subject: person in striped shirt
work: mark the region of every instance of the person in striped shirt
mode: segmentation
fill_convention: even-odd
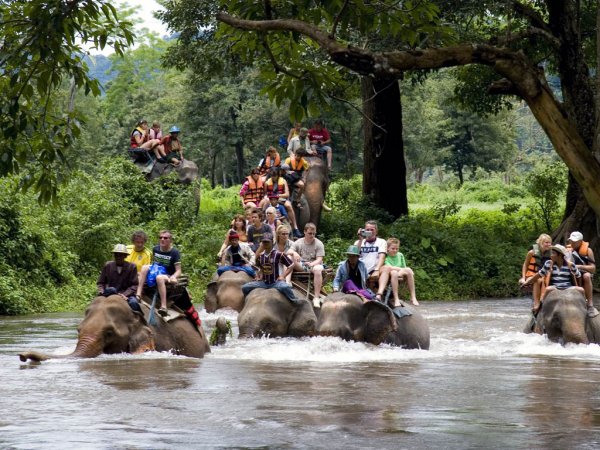
[[[253,290],[257,288],[270,289],[276,289],[291,301],[294,302],[300,301],[295,296],[290,285],[285,282],[286,277],[293,269],[293,261],[285,254],[273,248],[273,236],[269,233],[263,233],[260,247],[256,253],[256,265],[259,269],[255,280],[244,284],[242,288],[245,297]],[[279,268],[280,264],[286,267],[285,271],[281,274]]]

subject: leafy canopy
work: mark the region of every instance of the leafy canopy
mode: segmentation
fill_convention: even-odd
[[[170,52],[167,62],[183,67],[189,67],[200,76],[215,76],[227,71],[238,72],[240,65],[256,65],[260,70],[260,79],[265,85],[263,92],[278,106],[289,101],[289,113],[292,120],[299,120],[308,115],[317,117],[322,109],[329,109],[332,98],[343,97],[348,89],[348,72],[330,60],[320,46],[302,34],[283,31],[249,33],[215,21],[216,12],[222,10],[241,18],[256,20],[268,19],[299,20],[316,26],[344,42],[360,47],[376,43],[383,47],[401,42],[405,48],[415,48],[427,41],[433,44],[449,37],[449,30],[441,25],[438,19],[439,11],[434,2],[414,1],[401,2],[389,0],[374,2],[335,0],[273,1],[258,2],[214,0],[199,3],[193,0],[171,0],[165,2],[166,11],[159,16],[172,30],[180,33],[178,43]]]
[[[89,78],[83,56],[90,49],[101,50],[108,46],[113,47],[117,54],[122,54],[123,50],[134,42],[130,22],[120,21],[116,9],[106,0],[52,0],[48,1],[32,0],[0,1],[0,41],[3,45],[0,60],[0,88],[4,94],[0,100],[0,177],[26,168],[27,173],[22,179],[20,187],[26,189],[33,187],[39,194],[38,200],[42,202],[55,201],[59,184],[67,178],[68,152],[80,132],[79,118],[72,102],[64,109],[56,92],[65,84],[71,84],[71,96],[79,88],[87,94],[100,95],[99,81]]]

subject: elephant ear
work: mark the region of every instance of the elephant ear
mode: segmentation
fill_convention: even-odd
[[[292,318],[288,328],[288,336],[295,337],[314,336],[316,333],[317,318],[311,304],[306,300],[302,300],[291,305],[294,310]]]
[[[383,342],[389,333],[397,330],[397,322],[393,312],[388,306],[376,301],[369,301],[362,306],[365,318],[364,340],[375,345],[378,345]]]
[[[591,343],[600,343],[600,315],[593,318],[587,318],[586,329],[586,333],[588,338]]]
[[[144,317],[141,313],[133,312],[133,318],[129,325],[129,353],[142,353],[148,351],[155,350],[154,334],[152,330],[148,325]]]
[[[211,281],[207,286],[207,288],[204,305],[206,311],[210,313],[214,312],[217,308],[217,293],[218,287],[216,281]]]

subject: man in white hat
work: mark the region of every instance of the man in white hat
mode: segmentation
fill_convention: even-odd
[[[592,284],[593,275],[596,270],[594,254],[589,245],[589,243],[583,240],[583,234],[578,231],[573,231],[568,238],[568,247],[571,251],[571,255],[574,262],[582,274],[582,283],[585,293],[586,300],[588,305],[588,309],[593,308],[593,282]]]
[[[113,249],[113,254],[114,260],[106,263],[103,268],[97,282],[97,292],[98,296],[120,295],[126,301],[134,311],[142,311],[135,296],[138,285],[137,269],[135,264],[125,261],[125,258],[130,254],[124,244],[116,244]]]

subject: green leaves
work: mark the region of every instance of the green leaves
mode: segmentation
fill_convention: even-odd
[[[41,202],[55,201],[58,187],[66,178],[65,157],[79,132],[75,117],[70,110],[66,116],[58,94],[64,82],[71,82],[87,94],[100,95],[99,81],[90,79],[80,55],[84,52],[83,45],[101,48],[111,44],[119,52],[134,41],[130,22],[119,22],[116,10],[107,0],[76,2],[61,0],[32,0],[25,2],[7,2],[0,12],[2,52],[0,59],[0,87],[4,95],[0,99],[0,145],[5,149],[0,160],[0,174],[5,175],[25,166],[31,173],[30,181],[22,185],[24,189],[33,188],[40,193],[39,198]]]

